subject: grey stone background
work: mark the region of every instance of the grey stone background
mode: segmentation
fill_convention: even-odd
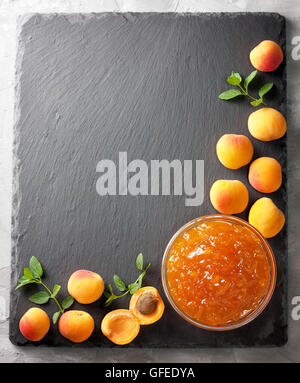
[[[298,211],[300,214],[298,193],[300,184],[300,130],[299,126],[300,114],[300,95],[298,89],[300,82],[300,0],[130,0],[0,0],[0,250],[0,362],[300,362],[300,311],[297,307],[300,303],[300,239],[297,235]],[[282,348],[230,349],[160,349],[128,349],[120,348],[112,349],[70,348],[28,347],[24,348],[13,346],[8,339],[8,318],[10,271],[10,234],[13,126],[14,116],[14,68],[16,49],[16,22],[19,15],[34,12],[108,12],[110,11],[119,12],[132,11],[141,12],[145,11],[168,12],[239,12],[244,11],[255,12],[259,11],[278,12],[287,18],[288,121],[288,129],[289,225],[289,343]]]

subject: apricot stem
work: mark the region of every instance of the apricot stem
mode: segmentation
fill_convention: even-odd
[[[250,98],[254,101],[256,101],[260,100],[260,99],[256,99],[249,94],[248,91],[244,90],[240,84],[238,84],[236,85],[240,88],[244,95],[248,96]],[[268,105],[267,104],[261,99],[261,103],[264,105]]]
[[[105,301],[104,307],[108,307],[112,302],[112,301],[116,299],[121,298],[130,292],[129,291],[128,289],[126,292],[121,295],[116,295],[112,293],[109,298]]]
[[[104,304],[105,307],[107,307],[116,299],[121,298],[130,292],[131,296],[132,295],[141,287],[143,278],[144,276],[151,264],[149,263],[139,276],[134,283],[129,284],[126,288],[127,290],[121,295],[115,295],[112,291],[112,289],[108,294],[107,299]]]
[[[38,283],[40,283],[47,291],[50,295],[50,299],[51,298],[55,301],[58,306],[61,313],[64,313],[64,311],[55,296],[53,296],[53,292],[44,284],[40,278],[39,277]]]
[[[129,293],[129,290],[126,291],[126,292],[121,295],[115,296],[115,299],[120,298],[124,296],[128,293]]]

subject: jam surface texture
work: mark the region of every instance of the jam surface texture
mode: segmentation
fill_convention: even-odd
[[[222,325],[238,321],[257,308],[267,292],[270,281],[270,266],[268,257],[258,237],[247,228],[235,223],[220,221],[208,221],[199,224],[187,230],[175,239],[170,249],[169,258],[167,265],[166,275],[169,292],[174,302],[182,312],[198,322],[211,326]]]

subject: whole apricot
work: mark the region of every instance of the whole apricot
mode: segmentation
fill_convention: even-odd
[[[273,158],[269,157],[260,157],[251,163],[248,176],[251,186],[260,192],[265,193],[271,193],[279,189],[281,185],[282,181],[282,175],[281,166],[277,160]]]
[[[80,343],[88,339],[91,335],[94,329],[94,321],[92,317],[89,313],[83,311],[77,310],[69,310],[62,315],[59,320],[58,324],[58,328],[61,335],[75,343]]]
[[[246,187],[241,181],[235,180],[216,180],[210,190],[210,199],[212,204],[217,211],[224,214],[237,214],[243,212],[246,208],[248,204],[249,199],[249,195],[248,191]]]
[[[131,311],[124,309],[118,309],[110,312],[104,317],[101,323],[101,329],[103,334],[111,341],[116,344],[120,345],[124,345],[130,343],[138,334],[140,330],[140,324],[136,318]]]
[[[248,219],[250,224],[256,228],[265,238],[271,238],[277,235],[282,229],[285,223],[285,218],[284,214],[273,202],[270,198],[264,197],[257,200],[252,206],[250,210]]]
[[[253,155],[253,146],[249,138],[243,135],[231,134],[224,134],[219,140],[216,146],[217,156],[221,163],[226,167],[230,169],[237,169],[248,164],[251,160]]]
[[[264,141],[270,141],[278,139],[284,136],[286,132],[287,128],[286,121],[284,117],[280,112],[275,109],[271,108],[262,108],[258,110],[253,112],[249,115],[248,122],[248,127],[249,131],[253,137],[259,140]]]
[[[254,48],[250,51],[250,61],[254,68],[258,70],[263,72],[267,72],[274,71],[280,65],[283,60],[283,52],[280,46],[276,42],[269,40],[264,40]]]
[[[88,304],[94,302],[100,298],[104,290],[104,282],[101,276],[94,272],[86,270],[78,270],[73,273],[69,279],[68,284],[68,291],[71,296],[78,302],[84,304]]]
[[[24,337],[31,341],[40,341],[48,332],[50,328],[50,320],[46,312],[39,308],[33,307],[28,310],[21,318],[19,324],[19,328],[21,332]]]

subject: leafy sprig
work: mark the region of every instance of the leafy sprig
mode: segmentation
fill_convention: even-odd
[[[141,273],[135,282],[131,283],[126,286],[125,282],[117,275],[115,274],[113,278],[114,285],[119,291],[124,294],[119,295],[115,295],[113,292],[112,286],[113,285],[109,284],[107,290],[103,291],[106,298],[104,305],[106,307],[110,306],[113,301],[123,297],[129,293],[132,295],[140,288],[141,288],[143,279],[147,271],[151,264],[149,263],[144,269],[144,262],[142,253],[139,253],[136,259],[136,267]]]
[[[223,100],[229,100],[239,96],[246,96],[253,100],[249,103],[254,107],[255,107],[261,104],[268,105],[263,101],[263,96],[270,91],[273,86],[273,83],[266,83],[260,88],[258,92],[259,98],[255,98],[249,94],[248,90],[248,86],[257,75],[257,69],[249,74],[243,81],[242,76],[238,73],[234,72],[228,77],[226,81],[231,85],[238,87],[238,89],[234,88],[223,92],[218,97]],[[243,82],[243,86],[240,84]]]
[[[63,300],[61,304],[59,302],[56,297],[61,288],[61,286],[57,284],[54,285],[52,292],[50,289],[42,280],[43,273],[43,269],[41,264],[36,257],[32,256],[29,263],[29,267],[24,268],[23,276],[19,277],[18,284],[16,290],[28,284],[32,284],[33,283],[42,285],[46,291],[40,291],[32,295],[29,299],[32,302],[38,304],[43,304],[47,303],[51,299],[53,299],[59,308],[59,311],[55,312],[52,317],[52,320],[55,325],[60,315],[64,313],[64,311],[72,305],[74,301],[73,297],[69,296]]]

